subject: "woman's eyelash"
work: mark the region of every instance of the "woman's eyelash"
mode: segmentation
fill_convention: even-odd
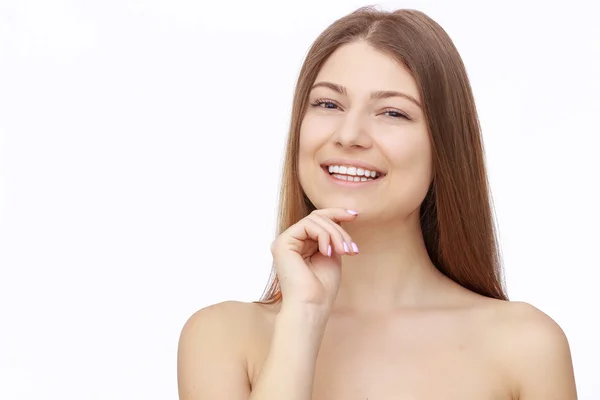
[[[393,109],[389,109],[384,111],[384,114],[387,114],[392,117],[393,118],[401,118],[410,119],[407,115],[397,110]],[[395,114],[397,115],[395,116],[389,115],[390,113]]]
[[[313,106],[332,105],[339,108],[336,104],[330,101],[319,99],[317,99],[314,103],[310,104]],[[324,108],[333,109],[333,107],[321,107]]]
[[[310,104],[315,107],[319,107],[327,109],[336,109],[340,107],[338,105],[331,101],[320,99],[318,99],[313,103]],[[397,110],[393,109],[385,109],[383,113],[393,118],[404,118],[410,120],[410,118],[405,114]],[[396,115],[389,115],[394,114]]]

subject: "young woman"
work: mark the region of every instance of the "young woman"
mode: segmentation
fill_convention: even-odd
[[[178,376],[180,400],[284,400],[469,399],[576,400],[576,391],[568,342],[559,325],[528,303],[509,302],[503,286],[476,108],[465,69],[456,48],[444,30],[424,13],[403,9],[392,13],[363,8],[333,23],[316,40],[306,58],[296,88],[283,177],[279,234],[271,245],[275,276],[261,303],[224,302],[197,311],[184,326],[179,343]]]

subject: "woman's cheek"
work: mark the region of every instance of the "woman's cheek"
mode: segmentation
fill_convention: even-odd
[[[308,114],[304,118],[300,132],[300,143],[309,146],[318,146],[327,140],[335,130],[336,124],[336,117]]]

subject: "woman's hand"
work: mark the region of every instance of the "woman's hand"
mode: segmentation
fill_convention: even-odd
[[[329,208],[314,211],[279,235],[271,245],[271,249],[282,295],[282,305],[288,306],[301,305],[312,305],[321,306],[329,311],[338,293],[341,273],[341,256],[358,254],[358,246],[352,242],[351,236],[340,227],[339,222],[351,222],[357,218],[357,212],[338,208]]]

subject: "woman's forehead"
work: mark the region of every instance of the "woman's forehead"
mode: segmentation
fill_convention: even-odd
[[[416,82],[408,68],[386,53],[382,52],[363,42],[356,42],[339,47],[328,59],[324,64],[318,74],[315,83],[322,81],[335,83],[347,89],[348,95],[361,95],[368,92],[379,91],[396,91],[405,93],[421,101]]]

